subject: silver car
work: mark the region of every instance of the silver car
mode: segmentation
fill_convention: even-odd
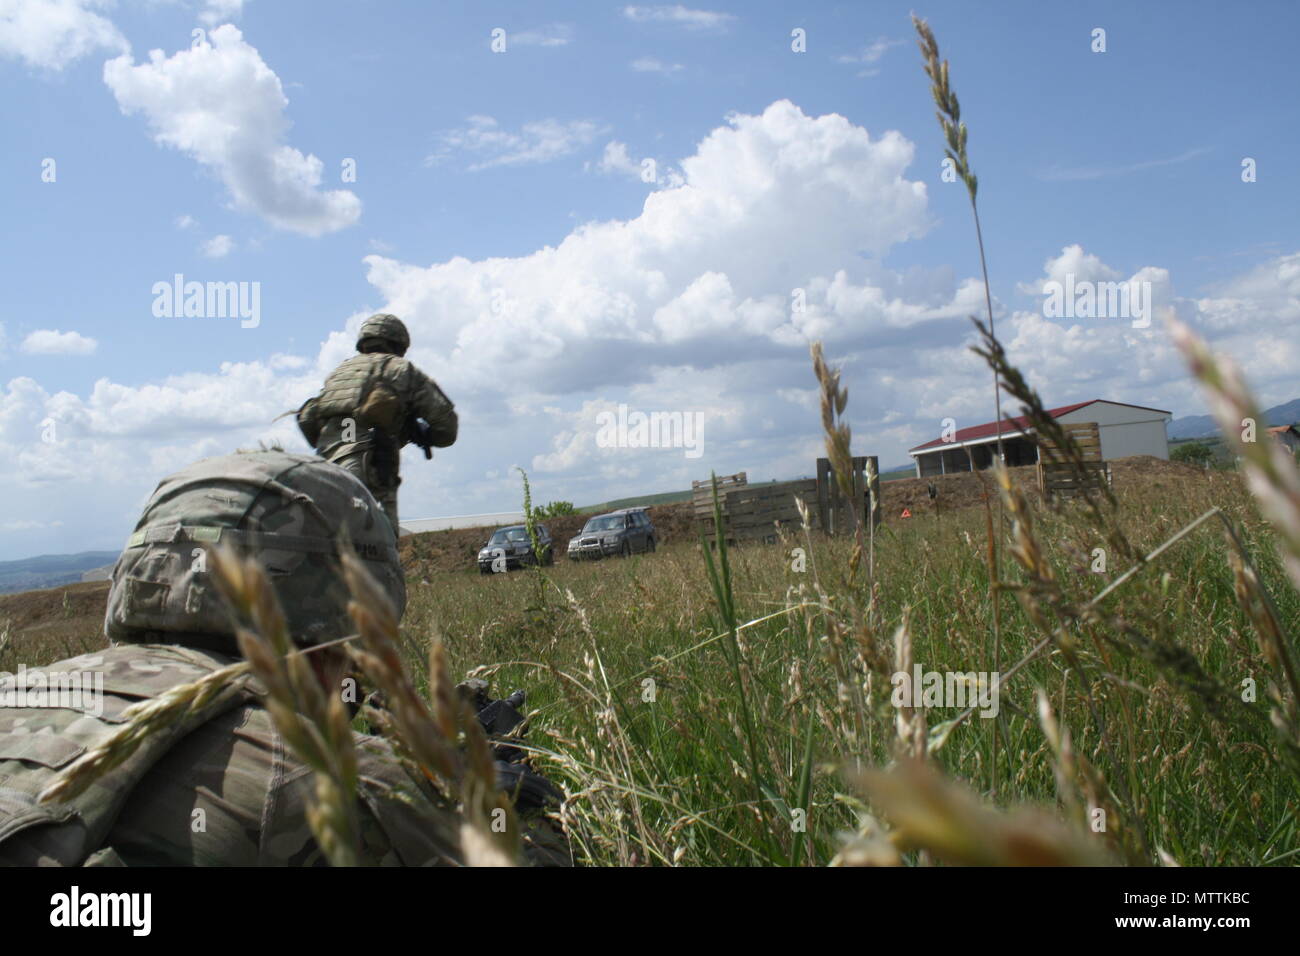
[[[569,541],[567,551],[569,559],[596,559],[616,555],[629,556],[635,552],[654,552],[656,545],[656,531],[645,508],[629,508],[590,518],[584,526],[581,532]]]

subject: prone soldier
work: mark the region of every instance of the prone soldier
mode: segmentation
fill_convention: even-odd
[[[240,659],[232,614],[214,588],[205,564],[206,546],[219,544],[258,558],[268,574],[295,645],[306,649],[352,634],[339,556],[342,531],[401,617],[407,594],[393,530],[367,489],[354,476],[315,457],[272,450],[233,454],[198,462],[159,483],[114,569],[104,624],[110,648],[48,666],[49,673],[95,673],[101,697],[93,708],[46,700],[39,706],[0,706],[0,865],[317,865],[326,862],[307,822],[314,773],[292,753],[251,681],[218,695],[170,725],[154,728],[128,757],[67,802],[41,802],[40,796],[75,759],[105,742],[122,724],[122,711],[227,667]],[[362,863],[392,865],[455,865],[462,862],[460,814],[424,780],[406,770],[387,740],[355,733]],[[497,786],[511,794],[523,822],[525,855],[531,863],[568,865],[566,841],[544,813],[528,814],[560,796],[551,783],[497,748]],[[485,701],[480,719],[488,733],[507,732],[500,713],[520,701]]]

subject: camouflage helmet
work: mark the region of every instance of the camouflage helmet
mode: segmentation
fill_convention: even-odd
[[[399,617],[405,609],[406,590],[392,525],[363,483],[345,470],[318,457],[265,449],[200,460],[162,481],[155,490],[113,570],[104,633],[113,642],[180,644],[239,656],[232,615],[218,593],[207,566],[207,546],[230,545],[241,555],[256,557],[268,573],[296,643],[304,647],[355,632],[345,608],[349,597],[338,559],[339,533],[344,532],[369,572],[389,596]]]
[[[358,332],[357,347],[361,348],[362,343],[368,339],[380,339],[391,343],[397,347],[400,354],[404,354],[410,346],[410,336],[404,323],[397,317],[391,314],[382,313],[373,315],[362,324]]]

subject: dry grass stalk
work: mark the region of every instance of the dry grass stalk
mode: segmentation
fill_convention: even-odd
[[[1239,603],[1252,622],[1261,654],[1273,673],[1279,676],[1290,693],[1285,693],[1277,681],[1270,679],[1267,684],[1267,691],[1273,703],[1270,719],[1282,747],[1281,760],[1300,778],[1300,696],[1297,689],[1295,670],[1292,664],[1288,640],[1279,621],[1274,607],[1250,562],[1241,553],[1230,532],[1228,555],[1234,578],[1234,591]]]
[[[937,42],[927,22],[913,15],[912,22],[918,36],[918,43],[936,107],[936,116],[946,141],[945,154],[966,186],[971,205],[985,293],[989,338],[996,343],[995,329],[988,269],[977,198],[978,180],[970,166],[967,150],[967,127],[961,120],[960,104],[951,83],[948,60],[941,61]],[[1002,507],[1000,498],[996,525],[989,512],[987,529],[989,580],[989,594],[992,604],[992,670],[1001,670],[1001,644],[1002,640],[999,539],[1002,526]],[[995,367],[993,379],[997,461],[1006,464],[1002,436],[1001,390],[998,371]],[[993,725],[992,745],[991,792],[996,795],[999,781],[998,768],[1000,740],[996,721]]]
[[[497,789],[493,758],[480,724],[456,692],[447,667],[447,655],[438,639],[431,645],[429,684],[433,705],[432,712],[407,676],[398,649],[398,618],[388,599],[358,558],[344,549],[342,556],[344,576],[353,597],[348,609],[359,629],[363,649],[350,649],[353,658],[367,678],[383,693],[396,738],[430,781],[460,802],[465,826],[474,832],[462,839],[466,862],[472,865],[507,865],[520,859],[521,833],[510,799]],[[462,737],[463,751],[456,745],[458,736]]]
[[[1093,866],[1113,863],[1095,838],[1068,826],[1039,809],[1027,808],[1006,812],[989,809],[967,788],[946,778],[930,764],[909,760],[888,771],[868,771],[850,775],[850,782],[868,797],[874,806],[893,826],[891,840],[901,851],[922,850],[945,862],[958,865],[991,866]]]
[[[848,396],[847,389],[840,385],[840,370],[831,370],[826,364],[822,342],[814,342],[810,348],[815,373],[820,386],[820,408],[826,451],[842,495],[849,501],[853,500],[853,472],[851,451],[851,429],[842,419]]]
[[[879,822],[869,813],[860,811],[857,829],[856,833],[840,835],[841,848],[829,862],[829,867],[882,867],[902,865],[902,857]]]
[[[1107,834],[1125,833],[1119,800],[1113,796],[1102,774],[1086,756],[1075,751],[1069,730],[1061,726],[1043,689],[1038,687],[1036,693],[1039,721],[1053,755],[1053,769],[1058,795],[1066,811],[1066,818],[1081,831],[1090,827],[1097,812],[1101,811]],[[1110,842],[1113,849],[1128,856],[1130,862],[1137,865],[1146,864],[1146,859],[1121,840],[1112,838]]]
[[[254,559],[242,559],[228,549],[220,548],[212,552],[211,565],[215,585],[238,615],[252,621],[250,626],[239,626],[235,636],[252,671],[266,690],[265,707],[293,752],[314,771],[315,799],[307,809],[307,820],[323,853],[333,866],[354,866],[359,862],[360,830],[357,797],[357,760],[348,710],[342,692],[344,673],[337,656],[323,662],[323,681],[304,654],[296,653],[287,623],[266,574]],[[326,687],[339,689],[337,693],[327,693]]]
[[[1300,471],[1281,443],[1270,440],[1262,433],[1266,423],[1236,364],[1229,359],[1216,357],[1200,337],[1170,314],[1165,317],[1172,336],[1205,390],[1208,404],[1226,442],[1241,459],[1247,483],[1265,516],[1271,521],[1282,545],[1284,562],[1294,585],[1300,589]],[[1249,429],[1252,440],[1245,440],[1244,433]]]
[[[1241,460],[1246,483],[1278,537],[1284,565],[1294,585],[1300,589],[1300,471],[1282,444],[1260,434],[1266,424],[1236,362],[1214,355],[1204,341],[1170,312],[1165,315],[1172,336],[1205,390],[1207,402],[1225,440]],[[1269,686],[1275,704],[1271,718],[1283,745],[1283,758],[1294,771],[1300,766],[1300,679],[1288,637],[1284,632],[1276,610],[1227,519],[1223,519],[1233,546],[1228,551],[1234,574],[1234,589],[1239,601],[1254,625],[1262,655],[1290,692],[1285,695],[1275,683]]]
[[[921,688],[914,688],[908,705],[896,707],[895,724],[898,751],[900,759],[924,760],[927,754],[927,720],[924,706],[916,706]],[[909,616],[909,612],[904,610],[903,619],[894,633],[895,661],[895,673],[905,675],[910,681],[913,670],[913,656]]]

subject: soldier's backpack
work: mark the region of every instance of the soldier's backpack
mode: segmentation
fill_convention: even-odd
[[[399,357],[384,353],[361,353],[346,360],[327,378],[311,412],[313,419],[321,422],[334,417],[356,417],[358,426],[358,434],[376,426],[394,438],[400,434],[403,424],[403,402],[386,377],[389,367]]]

